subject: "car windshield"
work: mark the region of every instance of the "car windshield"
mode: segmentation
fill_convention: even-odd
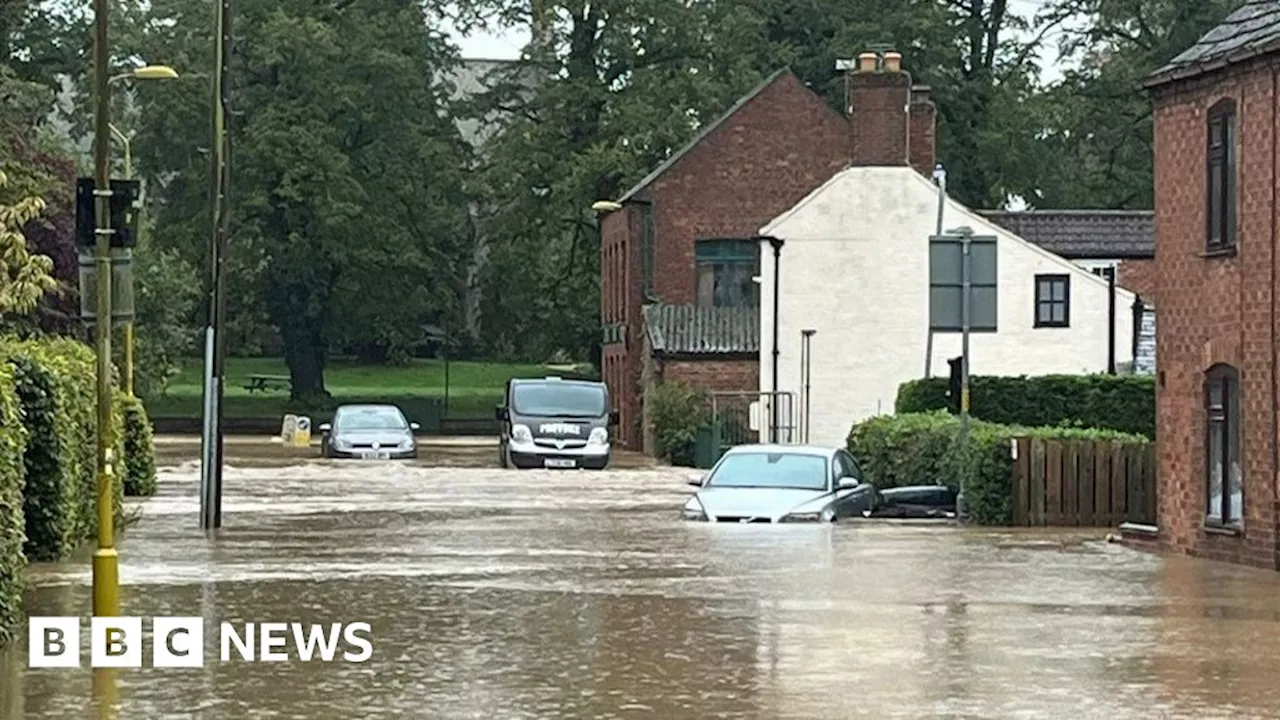
[[[335,420],[335,426],[344,431],[385,430],[402,430],[406,428],[407,424],[401,413],[393,408],[364,408],[341,410]]]
[[[708,487],[739,487],[826,490],[828,486],[828,467],[826,458],[816,455],[792,453],[745,452],[727,455],[713,472],[707,483]]]
[[[512,409],[519,415],[554,417],[600,417],[606,414],[606,393],[602,386],[594,384],[583,384],[553,381],[544,383],[518,383],[513,387]]]

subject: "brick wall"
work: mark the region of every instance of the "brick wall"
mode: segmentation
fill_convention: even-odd
[[[757,391],[759,387],[759,361],[754,357],[747,359],[720,359],[710,355],[707,359],[663,360],[658,362],[658,373],[663,381],[673,381],[713,391]]]
[[[1159,89],[1154,93],[1156,250],[1153,272],[1159,325],[1157,415],[1159,462],[1159,521],[1161,542],[1175,551],[1268,568],[1276,568],[1276,496],[1272,449],[1275,438],[1272,352],[1277,335],[1274,320],[1276,98],[1272,73],[1262,65],[1245,65],[1227,75],[1220,71]],[[1234,365],[1241,373],[1242,449],[1245,530],[1243,536],[1220,535],[1202,530],[1206,502],[1205,455],[1204,371],[1218,362]],[[1226,96],[1237,102],[1238,209],[1237,238],[1239,253],[1233,257],[1205,257],[1207,108]]]
[[[1158,306],[1155,299],[1155,292],[1157,283],[1155,259],[1127,259],[1120,262],[1117,279],[1117,284],[1136,293],[1148,304]]]

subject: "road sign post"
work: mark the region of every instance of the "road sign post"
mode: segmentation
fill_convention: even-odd
[[[963,227],[930,237],[930,331],[944,333],[960,332],[961,336],[961,359],[959,411],[961,425],[959,441],[963,449],[967,447],[970,427],[970,335],[974,332],[997,332],[997,239],[993,236],[975,236],[971,228]],[[957,501],[957,516],[963,518],[965,514],[964,478],[960,477]]]

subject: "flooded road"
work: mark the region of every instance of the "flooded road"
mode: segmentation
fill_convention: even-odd
[[[575,718],[1225,718],[1280,717],[1280,579],[1274,574],[1184,559],[1165,560],[1101,542],[1097,534],[997,531],[875,522],[825,526],[708,526],[680,521],[684,471],[643,466],[598,472],[509,471],[465,465],[489,461],[485,449],[440,452],[441,467],[308,461],[292,465],[261,458],[227,470],[223,530],[208,540],[197,530],[197,467],[187,464],[162,470],[160,495],[147,502],[121,544],[124,615],[201,615],[207,619],[205,668],[183,670],[150,668],[119,671],[113,715],[97,712],[91,670],[27,670],[25,641],[0,657],[0,719],[22,718]],[[221,622],[370,622],[374,655],[366,663],[220,661],[216,623]],[[86,614],[90,605],[88,562],[33,568],[27,610],[36,615]]]

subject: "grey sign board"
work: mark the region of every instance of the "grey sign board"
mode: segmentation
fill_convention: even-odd
[[[958,235],[930,236],[930,327],[933,332],[962,332],[963,262],[963,237]],[[993,236],[970,236],[970,332],[997,332],[997,238]]]

